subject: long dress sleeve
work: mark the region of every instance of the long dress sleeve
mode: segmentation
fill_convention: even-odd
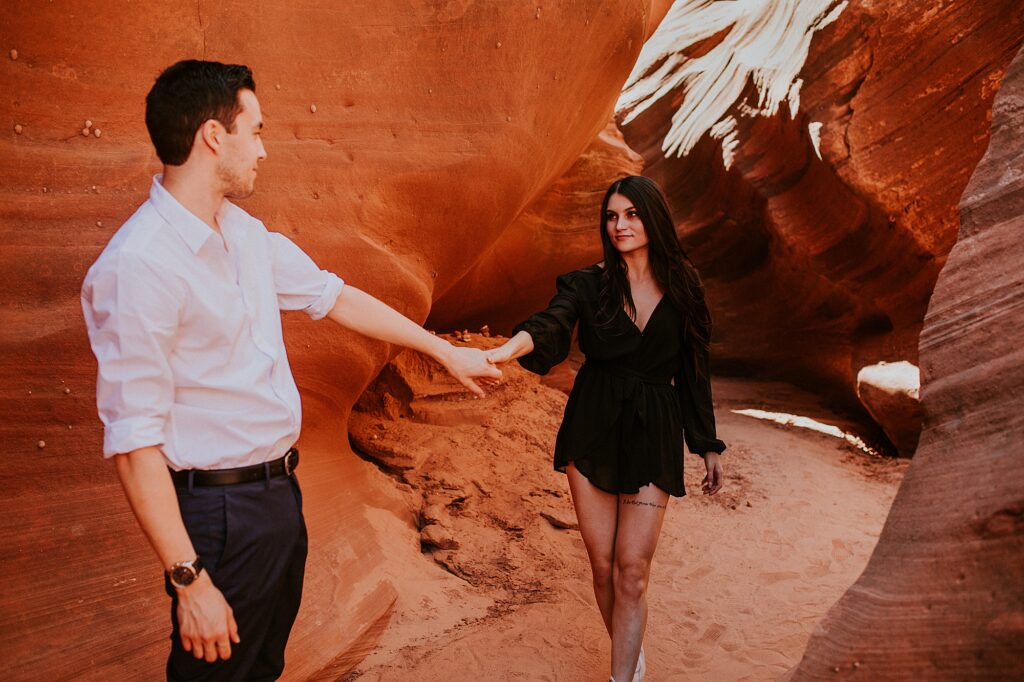
[[[726,449],[726,444],[717,438],[709,371],[709,353],[707,349],[699,349],[695,358],[684,350],[682,368],[675,378],[675,383],[679,396],[682,409],[685,442],[691,452],[701,456],[710,451],[721,453]]]
[[[518,325],[513,330],[513,336],[520,331],[527,331],[533,340],[534,348],[532,352],[517,359],[521,366],[534,373],[544,376],[554,366],[566,359],[571,348],[572,334],[579,316],[579,294],[571,273],[556,278],[557,291],[545,310],[536,313]]]

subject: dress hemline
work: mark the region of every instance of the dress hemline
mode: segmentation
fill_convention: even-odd
[[[636,491],[622,490],[610,490],[596,483],[586,471],[577,466],[577,470],[586,478],[591,485],[605,493],[619,495],[631,495],[640,494],[639,486]],[[667,490],[654,481],[650,481],[642,486],[653,485],[663,492],[672,497],[682,498],[687,495],[685,487],[681,493],[675,493]],[[575,460],[570,459],[566,464],[562,465],[555,464],[553,469],[567,476],[566,468],[570,464],[576,464]]]

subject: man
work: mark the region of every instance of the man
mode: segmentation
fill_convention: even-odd
[[[295,469],[300,421],[300,399],[285,355],[279,310],[303,310],[314,319],[326,317],[350,329],[387,342],[411,347],[433,356],[471,391],[483,395],[474,378],[492,381],[501,375],[478,350],[452,347],[376,299],[320,269],[289,239],[272,231],[226,199],[242,199],[252,194],[259,162],[267,157],[261,138],[263,124],[251,71],[243,66],[183,60],[161,73],[146,99],[146,124],[164,170],[154,178],[149,198],[118,231],[86,275],[81,297],[91,343],[98,362],[97,403],[105,427],[104,456],[112,458],[130,504],[166,571],[166,587],[171,598],[172,646],[167,665],[168,679],[277,679],[283,670],[285,645],[299,606],[306,554],[306,533]]]

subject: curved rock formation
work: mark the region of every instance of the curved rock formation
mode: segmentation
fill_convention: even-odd
[[[7,392],[3,425],[5,494],[0,502],[5,588],[0,600],[0,642],[7,677],[159,676],[169,627],[160,571],[124,500],[112,470],[100,460],[100,432],[93,399],[95,370],[82,323],[77,294],[86,269],[115,229],[144,198],[157,164],[143,125],[143,98],[160,69],[186,56],[247,63],[254,68],[266,124],[267,158],[255,197],[243,205],[272,228],[291,236],[321,264],[422,321],[435,298],[462,278],[514,220],[568,170],[603,128],[652,22],[668,3],[643,0],[527,6],[516,3],[412,2],[270,4],[246,11],[233,4],[153,2],[127,8],[102,4],[77,8],[22,0],[4,9],[0,79],[4,131],[0,144],[0,286],[5,322],[0,327],[0,370]],[[416,537],[410,512],[373,469],[351,454],[344,436],[349,409],[393,350],[298,318],[287,318],[285,336],[305,407],[302,469],[311,546],[304,601],[289,650],[289,675],[335,679],[361,657],[384,628],[404,577],[385,561],[415,565],[419,546],[396,546],[395,526]]]
[[[616,178],[641,173],[642,159],[626,146],[613,121],[599,135],[568,172],[559,179],[535,202],[516,219],[462,280],[437,301],[431,312],[429,324],[441,329],[462,325],[471,327],[496,324],[500,330],[507,333],[512,325],[532,313],[540,302],[547,302],[553,291],[555,275],[602,260],[601,244],[597,231],[600,203],[607,188]]]
[[[1024,435],[1024,406],[1020,398],[1024,375],[1024,241],[1024,55],[1022,51],[1007,71],[995,101],[990,145],[961,199],[959,237],[939,277],[924,322],[920,345],[924,423],[919,448],[894,502],[878,544],[864,573],[817,627],[792,679],[951,680],[1018,680],[1024,677],[1024,515],[1024,464],[1019,451]]]
[[[917,363],[917,339],[933,284],[956,235],[956,202],[986,144],[991,100],[1001,74],[1024,38],[1024,21],[1014,0],[969,4],[816,0],[812,2],[724,3],[678,1],[648,44],[620,102],[620,125],[627,143],[645,158],[645,173],[667,189],[685,246],[704,277],[716,323],[714,356],[721,370],[783,377],[827,394],[851,413],[869,419],[856,399],[856,375],[861,368],[881,361]]]

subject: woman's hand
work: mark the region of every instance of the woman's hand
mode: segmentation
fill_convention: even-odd
[[[510,347],[510,343],[507,342],[501,346],[485,351],[487,361],[493,365],[500,365],[510,361],[514,358],[514,349]]]
[[[493,386],[499,383],[502,377],[502,372],[488,360],[484,352],[476,348],[451,346],[438,356],[441,362],[452,376],[480,398],[485,397],[484,391],[480,387],[479,383],[488,386]]]
[[[509,347],[509,343],[506,343],[499,347],[484,351],[484,355],[488,365],[494,368],[511,360],[513,356],[512,351]],[[479,380],[482,385],[492,388],[501,383],[501,379],[483,378]]]
[[[724,482],[724,475],[722,466],[719,460],[719,453],[713,452],[707,452],[703,457],[707,473],[702,482],[702,489],[705,495],[713,495],[719,491],[722,487]]]
[[[489,350],[485,352],[488,362],[494,365],[500,365],[527,354],[534,350],[534,346],[532,338],[528,332],[524,331],[520,331],[507,341],[501,346]]]

